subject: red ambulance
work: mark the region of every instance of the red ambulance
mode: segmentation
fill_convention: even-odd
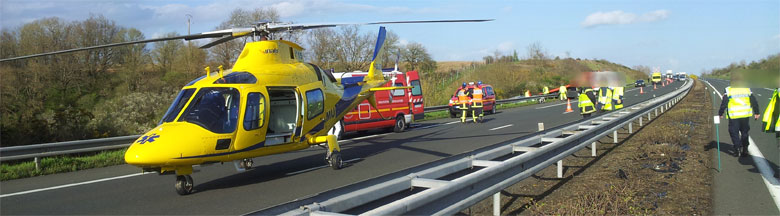
[[[343,120],[336,124],[329,133],[336,135],[340,138],[345,132],[361,131],[384,128],[392,128],[394,132],[401,132],[407,128],[411,122],[424,118],[424,108],[423,97],[420,78],[417,71],[410,71],[405,73],[392,69],[383,69],[384,76],[389,78],[385,87],[396,86],[411,86],[411,89],[401,89],[389,91],[378,91],[374,93],[376,98],[377,108],[384,118],[388,118],[388,120],[382,119],[375,109],[372,108],[367,100],[358,105],[355,109],[344,116]],[[333,73],[334,77],[339,78],[366,76],[367,72],[355,71],[357,72],[337,73]]]

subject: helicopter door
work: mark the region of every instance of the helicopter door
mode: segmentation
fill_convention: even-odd
[[[268,90],[270,107],[268,117],[269,119],[265,145],[267,146],[290,143],[294,132],[298,125],[298,103],[299,105],[297,93],[294,89],[275,88]]]
[[[234,146],[234,150],[238,150],[257,145],[262,145],[262,141],[265,140],[264,131],[264,127],[266,127],[268,104],[265,94],[260,92],[254,92],[250,91],[245,97],[246,99],[246,103],[243,114],[243,118],[239,125],[238,135],[236,137],[236,142]]]

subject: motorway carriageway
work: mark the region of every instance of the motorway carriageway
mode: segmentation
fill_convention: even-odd
[[[416,123],[416,127],[401,133],[384,133],[358,137],[349,134],[344,141],[340,141],[344,160],[351,164],[340,170],[333,170],[324,166],[324,149],[315,147],[300,151],[258,158],[254,158],[255,167],[249,171],[237,173],[232,163],[218,164],[203,167],[192,175],[195,184],[194,193],[186,196],[179,196],[174,189],[174,175],[141,174],[139,168],[123,165],[0,182],[0,214],[135,214],[234,215],[247,213],[398,171],[536,132],[540,122],[548,129],[581,119],[575,102],[571,103],[575,112],[563,113],[566,103],[554,102],[498,111],[496,115],[486,115],[483,124],[462,124],[455,119],[441,119]],[[672,91],[681,86],[681,81],[654,90],[650,87],[645,87],[645,94],[640,94],[637,88],[625,91],[625,105],[629,106]]]

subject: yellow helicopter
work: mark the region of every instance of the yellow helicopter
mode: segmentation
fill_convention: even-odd
[[[323,70],[313,64],[303,62],[303,48],[293,42],[282,40],[268,40],[273,33],[353,24],[290,24],[267,22],[261,22],[251,28],[237,28],[189,35],[103,45],[4,59],[0,62],[85,50],[159,41],[184,39],[189,40],[208,38],[220,38],[200,47],[206,48],[240,37],[251,37],[254,41],[246,44],[231,70],[223,70],[222,66],[213,72],[207,67],[203,76],[194,80],[183,87],[157,126],[136,140],[127,150],[125,156],[126,163],[140,167],[145,171],[176,175],[175,189],[179,195],[191,194],[193,187],[191,175],[194,165],[228,162],[234,162],[238,170],[250,169],[252,165],[251,158],[305,149],[313,145],[327,145],[325,160],[334,169],[339,169],[343,166],[337,137],[328,131],[350,111],[366,99],[376,109],[375,91],[399,89],[411,87],[382,87],[385,83],[380,62],[385,35],[385,27],[380,28],[370,67],[366,76],[337,79],[327,70]],[[413,23],[467,22],[482,22],[491,20],[432,20],[428,21],[403,21],[364,23],[356,23],[362,25]]]

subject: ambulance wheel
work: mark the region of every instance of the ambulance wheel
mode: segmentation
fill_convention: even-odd
[[[176,181],[175,188],[178,194],[181,195],[187,195],[192,193],[193,187],[193,180],[190,175],[178,175]]]
[[[450,118],[457,118],[458,116],[456,115],[458,114],[450,111],[449,114]]]
[[[496,107],[495,103],[492,107],[492,109],[487,113],[491,114],[495,114],[496,112]]]
[[[399,116],[397,117],[396,118],[395,125],[393,129],[394,132],[398,133],[403,132],[406,127],[406,123],[404,118],[403,116]]]
[[[337,140],[341,140],[345,132],[345,127],[344,122],[343,120],[339,120],[328,132],[329,135],[335,135],[337,139]]]
[[[334,151],[331,155],[328,161],[329,165],[331,166],[333,170],[337,170],[342,168],[343,167],[343,163],[341,155],[339,151]]]

